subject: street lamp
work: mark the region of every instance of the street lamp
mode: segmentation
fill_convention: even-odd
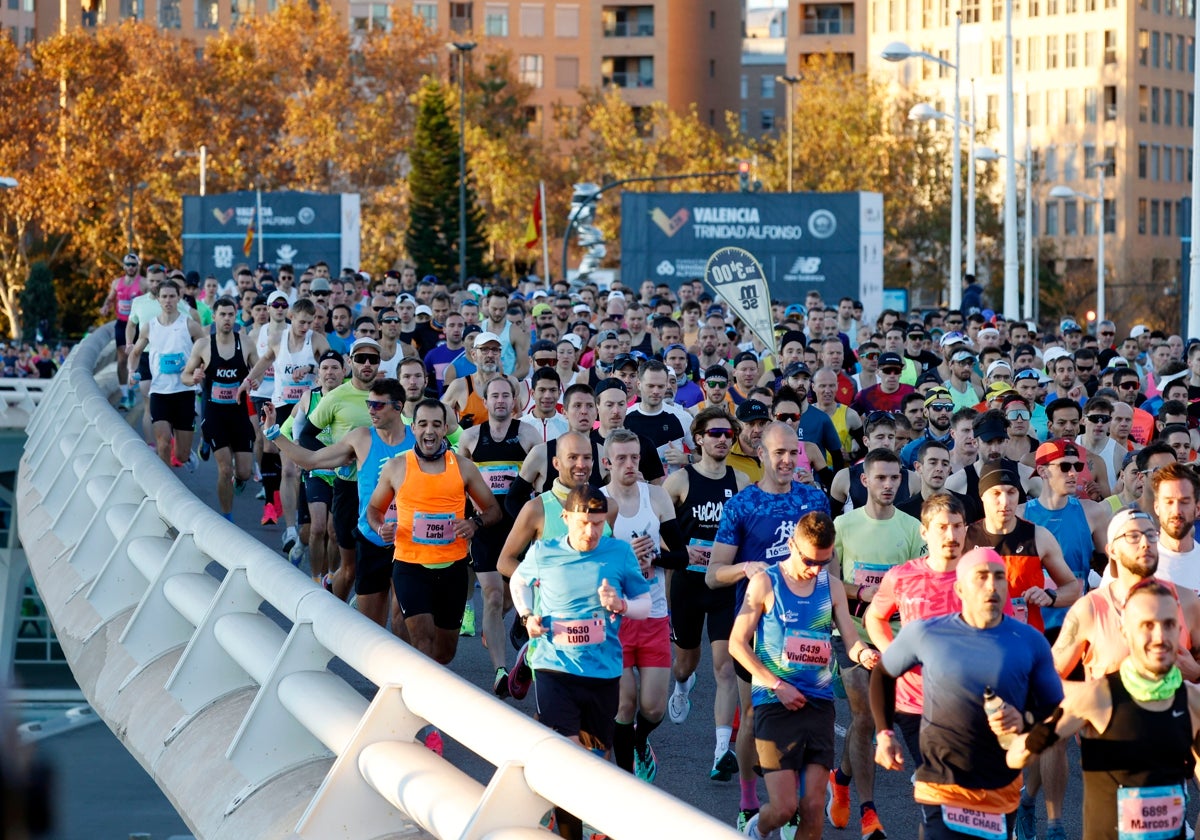
[[[454,42],[449,45],[450,50],[459,54],[460,131],[459,142],[459,282],[463,288],[466,284],[466,175],[465,152],[465,82],[468,54],[478,45],[474,42]]]
[[[961,122],[960,77],[961,15],[956,12],[955,33],[955,61],[951,63],[929,53],[914,50],[902,42],[893,42],[886,45],[881,53],[882,58],[890,62],[899,62],[912,58],[927,60],[954,71],[954,126],[952,171],[951,248],[950,285],[949,300],[951,309],[961,308],[962,278],[961,159],[961,141],[959,129]],[[910,111],[910,119],[914,118]]]
[[[19,182],[14,178],[6,176],[0,176],[0,189],[13,189],[19,186]]]
[[[954,138],[955,142],[954,191],[952,214],[952,227],[951,256],[953,267],[961,267],[961,221],[957,213],[961,213],[960,127],[965,125],[969,130],[968,194],[967,245],[967,274],[974,274],[975,258],[975,194],[976,188],[974,147],[975,125],[973,120],[962,120],[958,116],[939,111],[927,103],[919,103],[909,110],[908,119],[916,121],[926,121],[949,119],[955,123]],[[951,295],[951,309],[957,309],[961,303],[961,278],[955,280],[952,273],[952,288],[959,291],[958,301]]]
[[[199,195],[202,197],[206,195],[207,165],[207,145],[201,144],[197,152],[175,151],[175,158],[194,157],[198,157],[199,161]]]
[[[802,74],[795,75],[780,75],[775,77],[777,82],[787,85],[787,139],[788,155],[787,178],[787,189],[789,193],[793,192],[793,171],[794,165],[793,144],[794,94],[794,86],[804,79]]]
[[[1023,167],[1025,174],[1024,224],[1024,301],[1022,315],[1025,320],[1032,320],[1034,316],[1034,303],[1035,299],[1033,257],[1032,198],[1032,176],[1031,143],[1027,126],[1025,159],[1014,161],[1016,165]],[[989,147],[978,147],[975,151],[976,160],[990,162],[1006,159],[1006,156]]]
[[[1108,160],[1089,165],[1089,171],[1095,169],[1098,173],[1099,196],[1094,196],[1082,193],[1064,185],[1058,185],[1049,190],[1049,197],[1059,199],[1069,199],[1078,198],[1089,203],[1096,203],[1099,207],[1099,225],[1097,229],[1097,248],[1096,319],[1097,323],[1106,320],[1104,241],[1106,224],[1104,203],[1105,187],[1105,178]]]

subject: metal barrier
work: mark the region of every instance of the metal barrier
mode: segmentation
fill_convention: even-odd
[[[18,525],[34,575],[69,662],[89,702],[157,782],[199,838],[377,838],[426,834],[439,838],[514,840],[550,836],[538,823],[552,805],[562,806],[610,837],[735,837],[733,829],[597,758],[412,649],[311,582],[309,578],[204,505],[182,485],[113,409],[92,374],[107,343],[99,331],[77,346],[33,416],[18,482]],[[430,723],[497,768],[486,787],[416,741],[416,734]],[[328,667],[335,657],[379,688],[371,702]],[[267,603],[283,622],[264,613]]]

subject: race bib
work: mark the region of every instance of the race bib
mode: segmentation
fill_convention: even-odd
[[[830,663],[832,650],[830,637],[801,630],[787,630],[784,642],[784,664],[791,670],[818,670],[826,668]]]
[[[1117,795],[1118,840],[1172,840],[1180,836],[1185,816],[1186,801],[1182,784],[1169,786],[1119,788]]]
[[[1022,623],[1028,624],[1028,609],[1026,601],[1023,597],[1015,597],[1011,599],[1013,610],[1013,617]]]
[[[689,540],[688,548],[689,560],[688,570],[696,572],[705,573],[710,562],[713,542],[694,538]]]
[[[884,576],[891,566],[884,564],[871,564],[855,563],[854,570],[853,583],[857,586],[879,586],[882,581]]]
[[[307,387],[307,385],[301,384],[289,384],[282,387],[282,397],[285,403],[290,404],[294,404],[298,403]]]
[[[439,363],[433,365],[435,376],[438,382],[443,382],[445,378],[445,371],[450,367],[450,363]]]
[[[159,356],[159,372],[162,374],[171,375],[180,374],[184,369],[186,362],[186,356],[181,353],[165,353]]]
[[[508,493],[510,486],[518,475],[519,464],[512,462],[479,463],[478,466],[482,476],[494,495],[504,495]]]
[[[213,383],[211,391],[211,402],[219,404],[233,404],[237,402],[237,393],[239,385],[235,384]]]
[[[603,619],[573,620],[552,620],[551,628],[554,645],[558,647],[578,647],[596,645],[604,642],[606,637],[606,631]]]
[[[120,320],[128,320],[132,306],[132,301],[129,299],[118,299],[117,304],[117,313]]]
[[[413,543],[428,545],[448,545],[454,543],[457,538],[453,528],[453,523],[456,517],[453,513],[429,513],[415,512],[413,518]]]
[[[954,831],[974,837],[985,838],[989,840],[1007,840],[1007,829],[1005,815],[988,813],[958,806],[941,805],[943,822],[946,827]]]

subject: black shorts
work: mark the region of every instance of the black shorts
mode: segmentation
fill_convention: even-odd
[[[251,404],[254,410],[254,415],[261,419],[262,415],[262,409],[265,404],[273,402],[269,397],[257,397],[251,396],[250,398]]]
[[[141,382],[148,385],[151,382],[153,374],[150,365],[150,352],[144,351],[140,357],[139,364],[137,371],[141,378]]]
[[[306,474],[303,482],[304,492],[308,505],[323,504],[328,508],[331,504],[333,496],[333,485],[319,477]]]
[[[914,769],[919,768],[923,762],[920,750],[919,735],[922,715],[914,713],[896,711],[894,720],[895,730],[899,732],[913,760]]]
[[[975,840],[976,835],[964,833],[953,829],[946,826],[943,820],[941,806],[924,804],[918,804],[925,840]],[[1005,821],[1009,837],[1013,836],[1014,822],[1011,815],[1006,815]]]
[[[1087,679],[1082,660],[1082,658],[1076,665],[1074,669],[1065,677],[1065,681],[1070,681],[1081,682]],[[1052,648],[1061,632],[1062,626],[1044,629],[1043,634]]]
[[[311,523],[305,482],[301,479],[297,484],[297,526],[302,526]]]
[[[242,404],[233,405],[206,403],[201,428],[202,434],[212,450],[217,451],[227,448],[236,453],[252,453],[254,441],[254,429]]]
[[[126,334],[127,320],[117,320],[115,323],[115,343],[118,348],[125,347],[126,345]]]
[[[500,523],[481,529],[470,544],[470,558],[472,567],[476,573],[483,573],[496,572],[498,559],[506,539],[513,526],[513,521],[506,514]]]
[[[392,582],[402,614],[407,619],[417,615],[432,614],[435,627],[444,630],[458,630],[461,626],[466,600],[468,579],[466,558],[443,568],[431,568],[417,563],[396,562],[392,564]]]
[[[696,571],[676,570],[672,576],[670,591],[671,623],[671,639],[680,649],[691,650],[698,649],[701,645],[703,631],[706,623],[710,643],[729,640],[735,616],[736,587],[709,588],[705,582],[705,574]]]
[[[331,508],[331,516],[337,544],[340,548],[350,550],[356,547],[359,533],[357,529],[358,515],[358,481],[348,481],[335,478]]]
[[[618,708],[620,678],[592,678],[539,669],[535,674],[534,684],[535,700],[539,721],[549,728],[567,737],[576,737],[585,732],[608,749],[612,747],[616,713]]]
[[[151,393],[149,401],[151,422],[168,422],[172,429],[178,431],[194,431],[195,425],[195,391],[190,390],[168,394]]]
[[[802,771],[807,765],[819,765],[828,769],[834,766],[837,758],[835,747],[834,729],[836,710],[833,700],[810,698],[800,710],[792,711],[777,702],[754,707],[754,732],[758,761],[758,771],[763,774],[781,770]]]
[[[355,593],[359,595],[368,595],[386,592],[391,581],[391,567],[393,563],[394,546],[379,546],[367,539],[359,533],[357,539],[357,545],[355,571]]]

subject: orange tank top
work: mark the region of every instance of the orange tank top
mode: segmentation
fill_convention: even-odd
[[[405,452],[406,466],[405,480],[396,494],[397,525],[394,557],[396,561],[424,565],[448,564],[462,559],[468,555],[468,543],[455,535],[453,524],[455,520],[465,518],[465,495],[462,476],[455,455],[448,450],[445,454],[445,469],[442,473],[433,474],[422,471],[415,450]]]
[[[1119,669],[1121,663],[1130,653],[1122,632],[1121,611],[1113,599],[1110,583],[1085,595],[1092,603],[1094,628],[1082,655],[1082,662],[1088,679],[1098,679]],[[1180,647],[1188,650],[1192,648],[1190,634],[1174,584],[1164,580],[1157,579],[1175,594],[1180,628]]]
[[[489,421],[489,414],[482,396],[473,387],[473,376],[466,376],[466,384],[468,395],[463,409],[457,417],[462,424],[466,418],[471,418],[471,425],[480,425]]]

